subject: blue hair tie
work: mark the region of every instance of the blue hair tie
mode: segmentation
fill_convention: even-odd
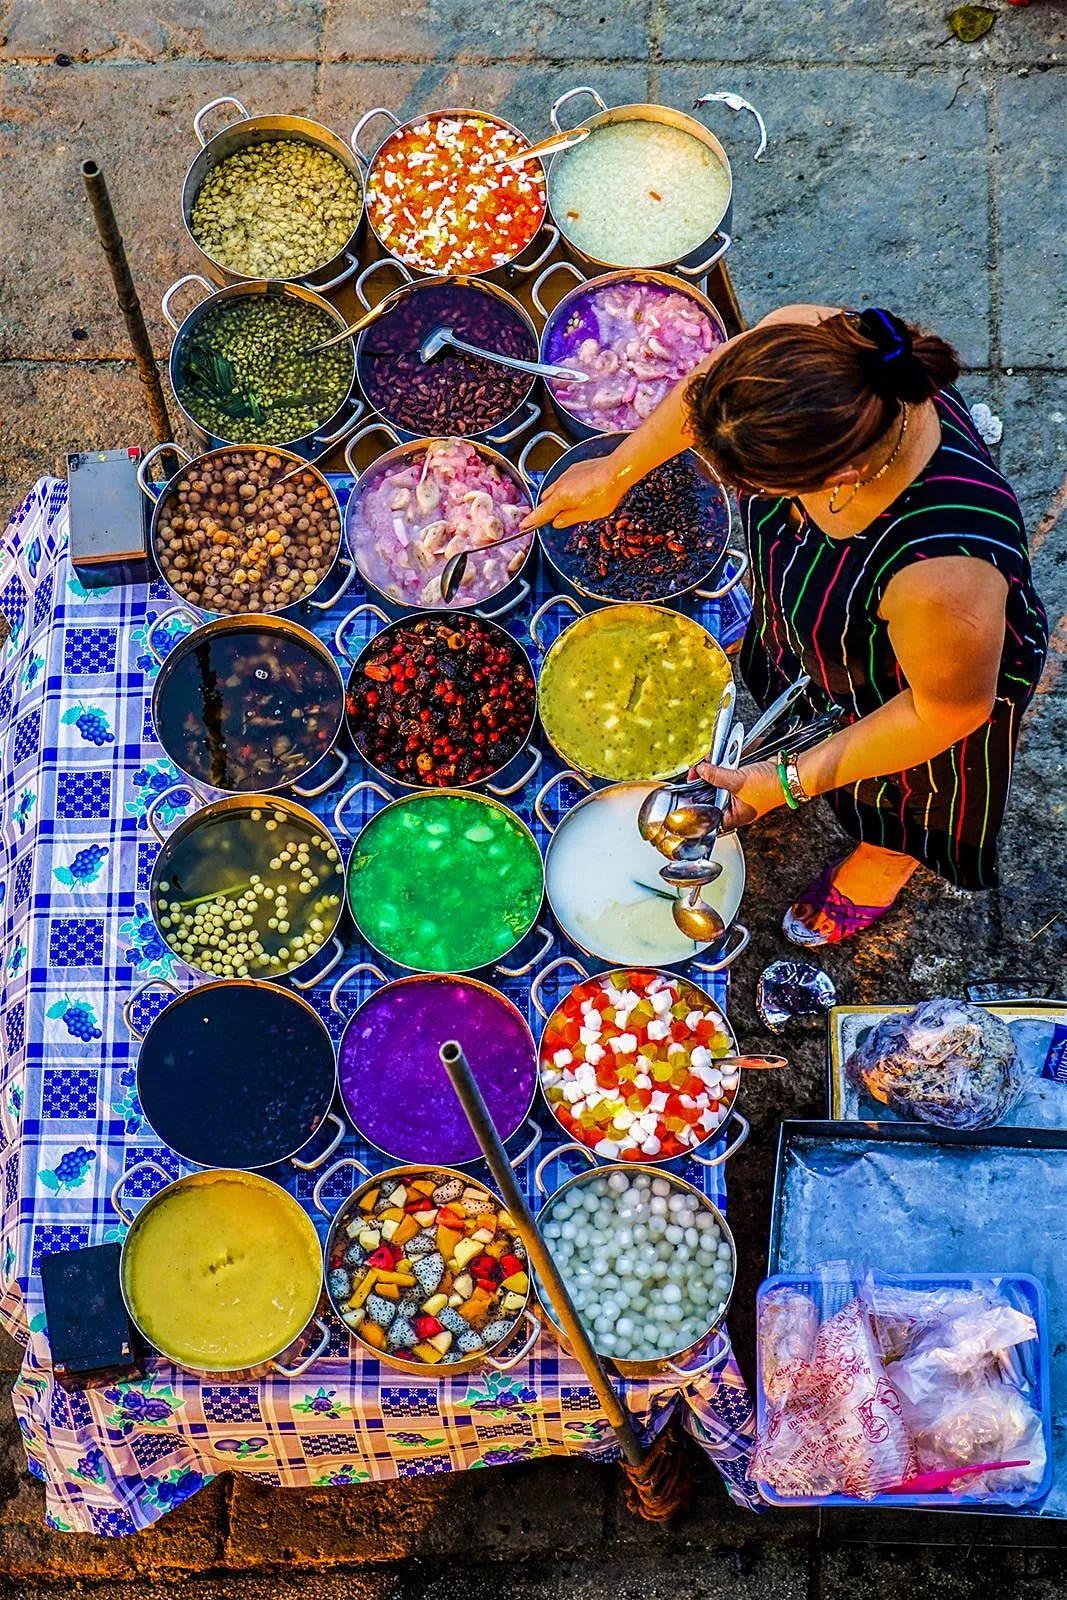
[[[910,332],[906,324],[893,314],[881,308],[872,307],[863,311],[858,318],[858,327],[876,346],[880,365],[886,366],[901,359],[909,359],[913,354],[913,344]]]

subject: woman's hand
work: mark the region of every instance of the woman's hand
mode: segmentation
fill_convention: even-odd
[[[711,785],[727,789],[730,797],[725,809],[721,832],[729,832],[748,825],[784,804],[784,797],[778,777],[776,764],[772,762],[755,763],[739,768],[719,767],[706,760],[695,768],[692,775],[699,776]]]
[[[576,463],[561,475],[542,496],[538,505],[521,523],[522,529],[532,529],[547,523],[563,528],[580,522],[595,520],[609,516],[618,505],[630,484],[627,475],[621,475],[610,455]]]

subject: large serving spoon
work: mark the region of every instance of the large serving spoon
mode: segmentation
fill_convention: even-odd
[[[518,530],[502,538],[485,545],[458,552],[448,559],[443,571],[441,581],[441,597],[446,604],[450,603],[459,588],[465,573],[470,555],[476,555],[522,539],[531,540],[533,536],[532,530]]]
[[[494,168],[514,166],[569,148],[582,142],[587,138],[592,130],[587,125],[553,134],[521,151],[496,160],[491,164]]]
[[[472,344],[458,337],[450,326],[439,325],[428,332],[418,344],[418,356],[423,363],[429,362],[444,349],[451,348],[467,353],[505,367],[533,375],[563,379],[570,383],[584,383],[589,381],[591,374],[550,363],[539,362],[508,355]]]
[[[322,352],[352,337],[378,320],[388,308],[387,297],[365,313],[353,323],[329,338],[312,346],[302,348],[298,353],[301,356],[308,356]]]

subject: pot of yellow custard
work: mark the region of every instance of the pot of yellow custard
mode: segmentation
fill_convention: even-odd
[[[112,1190],[112,1205],[129,1227],[120,1259],[121,1288],[129,1315],[147,1342],[173,1362],[195,1373],[237,1373],[270,1366],[286,1377],[300,1376],[326,1349],[330,1332],[315,1315],[322,1290],[322,1256],[314,1224],[295,1199],[277,1184],[253,1172],[226,1169],[204,1170],[166,1183],[132,1216],[118,1198],[134,1174],[149,1170],[168,1176],[155,1162],[142,1161],[126,1172]],[[314,1317],[320,1335],[315,1348],[294,1366],[284,1366],[276,1359],[302,1336]]]

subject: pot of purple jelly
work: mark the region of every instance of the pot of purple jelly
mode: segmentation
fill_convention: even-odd
[[[530,1116],[537,1085],[537,1049],[529,1024],[510,1000],[486,983],[468,976],[421,974],[384,983],[384,974],[370,963],[359,963],[341,975],[330,993],[330,1008],[342,1015],[341,992],[353,976],[364,972],[382,983],[349,1017],[337,1048],[338,1082],[344,1109],[358,1136],[393,1162],[461,1166],[480,1160],[481,1150],[440,1063],[440,1045],[451,1037],[460,1039],[501,1139],[506,1142],[523,1128],[522,1146],[511,1158],[517,1167],[535,1148],[541,1132]]]

